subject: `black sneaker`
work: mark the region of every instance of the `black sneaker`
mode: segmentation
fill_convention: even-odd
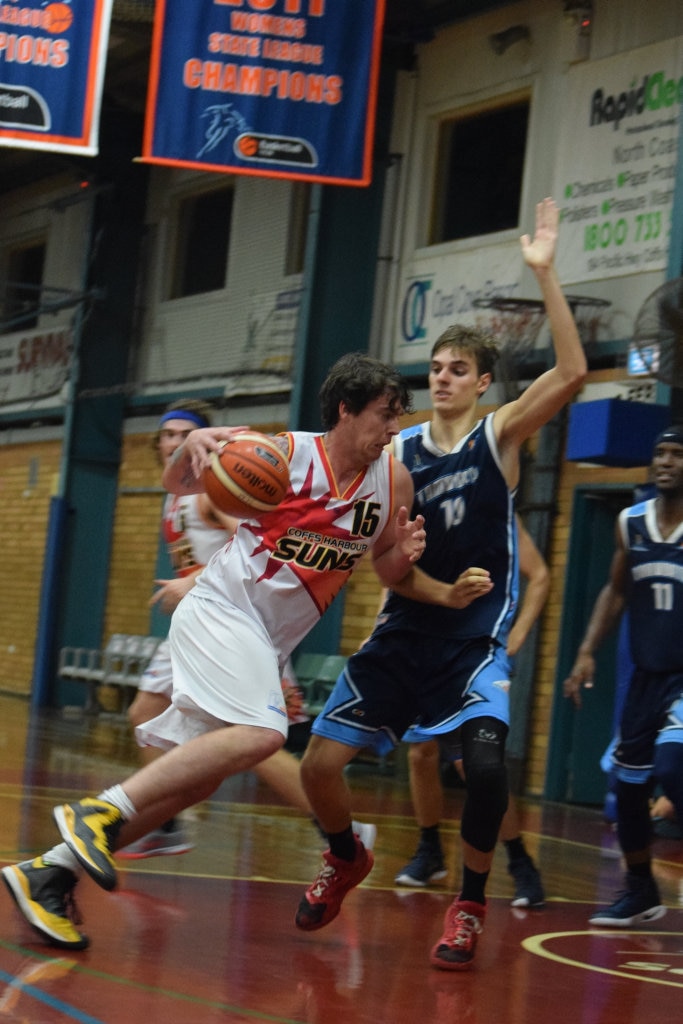
[[[683,838],[683,831],[677,821],[671,819],[658,817],[651,820],[652,822],[654,835],[660,838],[679,840]]]
[[[643,877],[634,875],[629,872],[626,876],[626,889],[618,894],[615,902],[608,907],[595,913],[589,920],[590,925],[610,927],[629,927],[658,920],[666,914],[666,908],[661,905],[658,887],[652,876]]]
[[[529,855],[509,861],[508,870],[514,881],[515,887],[514,897],[511,902],[511,907],[524,908],[544,908],[544,893],[540,874]]]
[[[395,877],[395,884],[417,887],[424,887],[433,882],[445,878],[447,874],[440,845],[436,848],[421,841],[412,859]]]
[[[104,889],[111,890],[115,888],[117,883],[116,867],[112,857],[114,841],[124,821],[122,814],[115,806],[107,802],[91,798],[87,798],[74,804],[62,805],[54,808],[53,815],[63,838],[87,873]]]
[[[89,944],[89,939],[74,927],[81,922],[73,898],[73,890],[77,879],[71,870],[60,866],[46,864],[41,855],[33,860],[2,868],[3,881],[21,913],[31,926],[36,931],[53,946],[76,950],[85,949]]]

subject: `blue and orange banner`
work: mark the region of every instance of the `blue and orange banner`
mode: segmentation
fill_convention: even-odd
[[[192,0],[157,0],[142,160],[149,162],[198,169],[365,186],[370,181],[379,57],[385,0]]]
[[[98,150],[99,113],[113,0],[67,0],[63,3],[44,0],[14,0],[0,3],[0,145],[17,148],[40,149],[94,155]]]

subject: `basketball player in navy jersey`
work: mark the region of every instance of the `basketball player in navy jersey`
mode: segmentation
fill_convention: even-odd
[[[443,935],[432,949],[430,963],[439,969],[460,970],[470,967],[486,910],[485,887],[508,797],[504,750],[509,718],[509,662],[505,648],[517,601],[517,549],[513,499],[518,482],[521,445],[567,403],[583,383],[587,368],[578,333],[553,265],[560,213],[551,198],[537,205],[535,236],[520,239],[524,259],[537,278],[550,322],[556,363],[518,397],[477,422],[477,402],[491,384],[498,349],[481,331],[457,326],[448,329],[435,343],[429,374],[430,392],[436,420],[394,440],[394,451],[410,470],[415,489],[414,509],[424,516],[428,542],[419,564],[391,591],[371,637],[351,659],[317,720],[302,765],[302,779],[316,817],[328,834],[330,849],[324,853],[322,870],[301,899],[295,922],[303,931],[321,928],[336,916],[346,893],[370,871],[351,828],[350,795],[342,770],[361,748],[371,746],[381,755],[396,745],[411,726],[414,739],[430,740],[460,728],[467,792],[462,816],[463,888],[447,912]]]
[[[414,855],[395,877],[396,884],[414,887],[422,887],[446,878],[447,874],[440,834],[440,824],[444,810],[443,790],[440,769],[441,760],[451,762],[464,780],[458,741],[449,737],[441,743],[437,740],[410,743],[408,756],[410,791],[419,828],[419,841]],[[550,586],[550,574],[547,564],[517,515],[519,574],[526,579],[525,591],[508,638],[506,648],[508,656],[513,660],[545,605]],[[514,895],[510,904],[516,908],[540,908],[544,906],[545,897],[540,873],[525,846],[515,800],[510,794],[507,810],[502,822],[499,838],[507,853],[508,871],[514,881]],[[431,432],[438,428],[441,417],[435,414],[430,425]],[[513,679],[510,693],[514,702],[515,684]]]
[[[617,788],[617,833],[626,864],[626,886],[611,905],[590,917],[591,926],[626,927],[657,920],[666,913],[651,868],[651,824],[649,802],[655,778],[673,802],[679,820],[683,820],[683,773],[680,769],[683,739],[683,632],[679,626],[683,607],[683,424],[664,430],[655,441],[652,469],[657,496],[622,510],[616,525],[616,548],[607,582],[598,596],[571,672],[564,685],[565,694],[580,707],[582,687],[593,687],[595,668],[594,652],[628,607],[631,654],[634,665],[612,758]]]

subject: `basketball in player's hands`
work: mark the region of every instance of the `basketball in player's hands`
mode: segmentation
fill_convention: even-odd
[[[273,438],[255,431],[239,433],[223,444],[220,450],[212,453],[209,466],[203,471],[203,481],[206,493],[217,508],[228,515],[244,518],[258,518],[260,514],[271,511],[279,505],[287,493],[289,482],[289,466],[286,456]]]

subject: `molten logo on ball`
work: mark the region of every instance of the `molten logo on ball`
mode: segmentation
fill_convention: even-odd
[[[240,462],[236,462],[232,471],[232,478],[235,483],[240,482],[245,485],[258,496],[263,496],[263,500],[269,504],[278,504],[279,488],[274,484],[265,479],[248,466]]]
[[[279,505],[286,495],[289,484],[289,465],[286,457],[274,439],[256,432],[243,432],[224,444],[220,451],[212,454],[210,466],[204,471],[203,480],[206,492],[216,507],[227,514],[244,518],[252,518],[261,513],[271,511]]]

